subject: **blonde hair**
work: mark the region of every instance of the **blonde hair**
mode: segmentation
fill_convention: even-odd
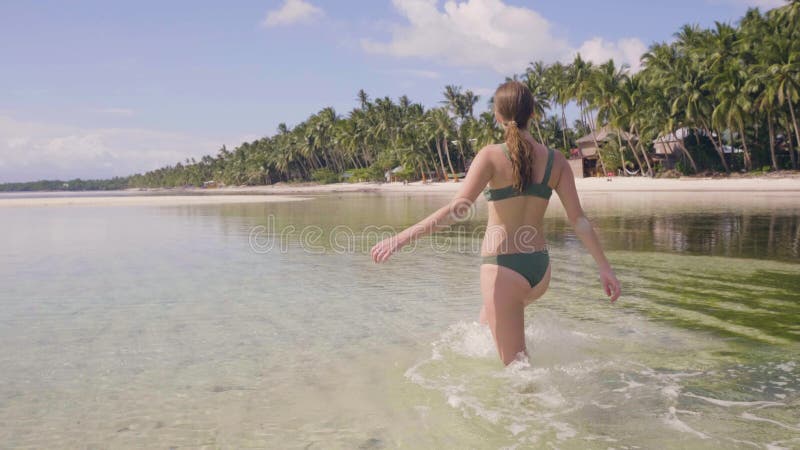
[[[503,124],[505,128],[505,141],[508,148],[513,170],[513,186],[518,191],[522,191],[533,182],[533,145],[521,135],[520,129],[527,129],[529,121],[533,112],[534,101],[530,90],[522,83],[515,81],[509,81],[499,86],[494,96],[494,104],[496,112],[504,120]]]

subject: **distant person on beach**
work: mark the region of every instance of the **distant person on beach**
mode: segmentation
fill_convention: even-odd
[[[488,223],[482,246],[482,261],[480,275],[483,304],[480,313],[480,323],[489,325],[501,359],[506,366],[516,359],[527,356],[524,331],[524,308],[544,294],[549,285],[551,270],[546,240],[541,232],[544,215],[554,188],[575,231],[597,264],[601,283],[606,295],[614,302],[620,295],[620,284],[605,255],[592,225],[585,216],[578,197],[572,171],[565,157],[535,141],[528,128],[533,111],[534,101],[528,88],[520,82],[510,81],[499,86],[494,96],[495,118],[505,129],[505,143],[486,146],[477,153],[458,194],[448,204],[418,223],[375,245],[370,252],[376,263],[383,262],[409,242],[424,235],[444,228],[452,222],[465,218],[482,191],[488,201]]]

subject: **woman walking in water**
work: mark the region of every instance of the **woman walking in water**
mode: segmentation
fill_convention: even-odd
[[[482,246],[482,262],[480,276],[483,303],[479,322],[489,325],[501,359],[505,365],[526,354],[524,328],[524,308],[544,294],[549,285],[551,270],[545,237],[540,232],[545,212],[554,188],[576,233],[597,264],[601,283],[606,294],[614,303],[620,294],[620,285],[604,253],[591,224],[585,216],[580,204],[572,172],[565,157],[535,141],[529,131],[528,123],[533,113],[534,100],[528,88],[519,82],[512,81],[501,84],[494,96],[495,118],[505,129],[505,143],[487,146],[478,152],[458,193],[451,202],[420,222],[377,244],[371,250],[372,259],[378,263],[386,261],[391,255],[416,238],[443,228],[456,220],[464,218],[482,190],[488,201],[488,223]]]

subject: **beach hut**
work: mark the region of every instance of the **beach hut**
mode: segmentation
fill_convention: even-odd
[[[698,137],[712,139],[717,138],[716,134],[709,136],[701,130],[693,130],[684,127],[678,129],[671,133],[659,135],[654,141],[653,144],[654,151],[653,156],[654,161],[660,161],[662,166],[666,169],[673,169],[677,161],[684,157],[681,145],[694,134],[694,139]],[[743,149],[732,147],[727,145],[723,145],[722,150],[728,160],[731,154],[736,153],[741,153]]]
[[[387,182],[399,181],[398,180],[397,174],[404,171],[404,167],[401,165],[389,170],[384,173],[386,181]]]
[[[599,157],[599,150],[605,143],[617,139],[617,133],[619,133],[621,139],[628,142],[637,140],[636,136],[630,134],[623,131],[615,131],[606,126],[598,130],[594,131],[576,140],[577,148],[572,150],[569,163],[576,178],[581,178],[595,176],[602,176],[601,170],[601,166],[598,161]]]

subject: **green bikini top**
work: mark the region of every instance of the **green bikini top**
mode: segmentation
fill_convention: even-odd
[[[524,195],[529,196],[534,196],[549,200],[552,194],[552,189],[548,184],[551,173],[554,157],[554,150],[548,148],[548,156],[544,176],[541,183],[531,183],[522,191],[517,191],[512,184],[503,188],[493,189],[486,188],[483,193],[488,201],[497,201]],[[507,158],[511,159],[507,145],[503,142],[502,148]]]

